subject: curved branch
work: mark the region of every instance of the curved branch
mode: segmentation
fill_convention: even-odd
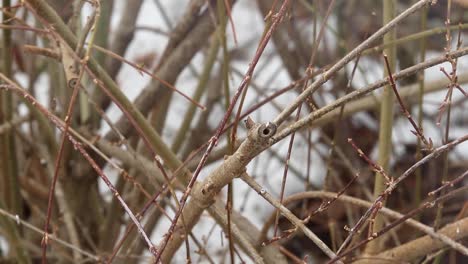
[[[380,263],[378,262],[387,263],[389,259],[393,262],[411,262],[418,258],[429,254],[430,253],[443,248],[447,245],[442,242],[428,235],[419,238],[389,250],[383,252],[369,259],[371,261],[358,261],[354,263]],[[462,239],[468,237],[468,217],[467,217],[448,225],[438,231],[436,234],[445,236],[455,240]]]

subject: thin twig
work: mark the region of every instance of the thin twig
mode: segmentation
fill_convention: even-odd
[[[423,132],[422,128],[418,126],[405,106],[396,87],[396,84],[394,79],[393,78],[390,65],[386,54],[383,54],[384,58],[389,77],[390,84],[399,103],[402,112],[407,118],[415,130],[410,132],[414,134],[426,145],[427,151],[431,151],[433,147],[433,144],[431,139],[426,139]]]
[[[361,158],[362,158],[368,163],[370,167],[372,167],[374,172],[382,174],[382,176],[384,176],[387,182],[385,183],[388,185],[389,185],[394,181],[392,177],[388,175],[382,167],[374,162],[357,146],[351,138],[348,138],[348,141],[352,146]]]
[[[242,180],[245,182],[266,200],[276,208],[281,211],[281,213],[307,236],[318,247],[328,256],[331,258],[335,258],[336,254],[316,235],[308,228],[305,225],[302,220],[297,217],[288,209],[280,203],[259,184],[250,176],[246,172],[241,175]]]
[[[97,262],[101,262],[101,258],[76,246],[61,239],[56,236],[57,235],[52,234],[48,234],[48,239],[49,239],[58,243],[65,247],[77,252],[82,255],[87,257]],[[43,230],[33,225],[22,219],[17,215],[14,215],[0,208],[0,214],[11,219],[11,220],[15,222],[19,225],[21,225],[39,234],[43,234]]]
[[[372,84],[341,97],[332,103],[321,108],[311,113],[307,116],[279,131],[274,137],[273,143],[278,142],[292,133],[307,126],[313,125],[313,121],[314,121],[342,105],[357,99],[389,83],[389,79],[385,78]],[[422,70],[447,61],[447,56],[439,56],[441,57],[434,58],[405,69],[393,75],[394,80],[398,80]],[[449,53],[450,57],[457,58],[468,54],[468,47]]]
[[[148,246],[149,250],[152,254],[156,255],[156,249],[140,223],[118,192],[110,181],[93,159],[83,147],[81,143],[76,140],[74,136],[65,133],[68,139],[73,145],[82,155],[101,178],[105,183],[113,194],[119,201],[122,206],[131,219],[135,224]],[[0,88],[12,90],[13,92],[17,93],[23,97],[27,100],[47,117],[51,121],[64,133],[65,128],[64,124],[58,120],[61,120],[54,115],[45,107],[38,102],[35,98],[30,95],[23,89],[18,86],[13,82],[0,73],[0,78],[9,84],[8,86],[1,86]],[[44,239],[46,243],[50,234],[46,233]]]
[[[315,81],[302,93],[286,108],[275,118],[273,122],[278,126],[285,121],[290,114],[311,94],[317,90],[337,72],[341,69],[349,62],[354,59],[358,56],[373,43],[378,39],[391,30],[404,19],[416,11],[420,9],[426,5],[432,2],[432,0],[420,0],[412,6],[403,12],[381,28],[366,40],[340,60],[336,63],[329,69],[319,78]]]
[[[385,189],[383,193],[378,196],[373,203],[373,206],[366,211],[355,225],[354,227],[350,229],[350,232],[338,251],[339,254],[347,247],[356,233],[357,233],[364,223],[369,217],[377,204],[385,199],[386,196],[390,195],[391,192],[396,189],[397,186],[414,172],[417,168],[439,156],[441,154],[468,140],[468,134],[453,141],[434,149],[435,150],[414,164],[401,175],[397,178]]]
[[[210,138],[209,144],[198,166],[194,172],[191,178],[184,194],[180,200],[180,207],[174,218],[174,219],[160,247],[161,251],[156,257],[156,261],[159,261],[161,254],[166,246],[168,241],[171,237],[174,229],[185,205],[186,201],[201,170],[204,166],[209,155],[214,147],[217,143],[222,132],[242,92],[248,84],[251,78],[257,63],[270,38],[272,33],[280,22],[283,17],[284,16],[289,5],[289,0],[285,0],[270,29],[261,42],[244,78],[235,93],[225,114],[218,127],[214,136]]]

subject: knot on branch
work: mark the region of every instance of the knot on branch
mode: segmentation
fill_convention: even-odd
[[[276,125],[270,122],[268,122],[268,123],[260,125],[257,132],[260,138],[270,138],[276,133],[276,129],[277,129]]]
[[[276,132],[277,128],[275,124],[270,122],[264,123],[256,123],[250,117],[244,121],[248,131],[248,136],[237,150],[237,151],[230,156],[225,157],[223,163],[218,167],[203,181],[199,190],[201,195],[197,199],[201,207],[205,208],[211,205],[215,196],[220,190],[234,179],[246,171],[246,167],[250,161],[254,158],[270,144],[270,140]]]
[[[269,143],[269,139],[273,137],[277,131],[277,127],[274,123],[270,122],[269,122],[262,124],[254,122],[249,116],[245,121],[246,127],[249,130],[248,135],[248,139],[246,140],[250,140],[252,144],[253,143],[258,145],[265,146]]]

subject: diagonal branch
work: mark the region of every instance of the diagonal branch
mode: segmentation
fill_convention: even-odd
[[[272,197],[272,195],[267,192],[251,177],[245,173],[241,176],[244,181],[266,200],[279,210],[281,211],[281,213],[297,227],[312,241],[326,254],[331,258],[335,258],[336,254],[308,228],[307,228],[302,220],[297,217],[283,205],[278,201]]]
[[[322,117],[326,114],[338,108],[343,105],[362,97],[367,94],[389,83],[389,79],[385,78],[366,87],[355,91],[339,98],[332,103],[321,108],[311,113],[307,116],[279,131],[274,137],[274,143],[278,142],[292,133],[307,126],[315,126],[314,121]],[[393,75],[394,81],[399,80],[420,71],[447,61],[446,55],[434,58],[405,69]],[[449,53],[452,58],[457,58],[468,54],[468,47]]]
[[[403,12],[394,19],[385,25],[357,47],[340,60],[324,73],[297,97],[296,100],[287,107],[275,118],[274,123],[278,125],[278,126],[286,120],[299,105],[307,99],[307,97],[316,91],[335,74],[351,61],[354,59],[378,39],[398,25],[401,21],[429,3],[433,2],[433,0],[421,0]]]
[[[203,181],[199,184],[195,185],[191,191],[190,191],[192,198],[182,211],[183,218],[185,219],[185,226],[188,230],[185,230],[183,223],[180,218],[177,222],[168,232],[162,243],[158,248],[161,253],[161,259],[163,263],[167,263],[180,246],[184,239],[185,232],[192,229],[200,217],[204,210],[211,206],[215,201],[216,195],[229,183],[235,178],[240,176],[245,172],[245,168],[250,161],[255,157],[268,145],[271,138],[276,131],[276,127],[270,123],[264,124],[252,123],[248,123],[249,132],[248,136],[238,149],[233,155],[226,158],[223,163],[219,166]]]
[[[389,259],[394,262],[394,261],[403,262],[410,262],[420,257],[430,254],[430,253],[443,248],[446,246],[443,242],[428,235],[425,236],[406,243],[394,248],[383,252],[371,258],[372,263],[376,263],[375,260],[385,260]],[[468,218],[463,218],[463,219],[448,225],[438,231],[437,234],[443,235],[449,237],[454,240],[457,240],[465,238],[468,236]]]

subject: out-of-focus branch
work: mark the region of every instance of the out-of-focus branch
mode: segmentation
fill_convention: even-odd
[[[358,261],[354,263],[388,263],[389,260],[393,262],[410,262],[420,257],[425,256],[435,251],[447,247],[444,243],[427,235],[426,236],[419,238],[371,257],[366,261]],[[468,218],[463,218],[463,219],[448,225],[439,230],[438,234],[442,234],[454,240],[459,240],[468,237]]]
[[[20,116],[22,117],[17,117],[8,122],[6,122],[2,124],[0,124],[0,135],[10,130],[16,126],[22,124],[22,123],[30,120],[31,119],[30,116]]]
[[[96,256],[89,252],[83,250],[63,240],[52,234],[49,234],[48,238],[52,241],[56,242],[61,245],[65,247],[69,248],[77,252],[82,255],[95,261],[100,261],[100,258]],[[31,230],[39,234],[43,234],[43,230],[35,226],[34,226],[20,218],[16,215],[14,215],[0,208],[0,214],[11,221],[11,223],[16,222],[16,224],[22,225]],[[22,262],[20,263],[29,263],[26,261]]]
[[[387,174],[390,167],[390,158],[392,154],[392,135],[394,115],[394,109],[393,105],[395,96],[392,91],[389,83],[383,89],[381,99],[379,124],[378,153],[378,159],[377,163],[381,170],[375,172],[374,193],[374,197],[378,197],[382,193],[386,186],[388,180],[385,176],[385,171]],[[394,17],[396,13],[396,2],[392,0],[383,0],[383,26],[387,25]],[[391,76],[396,66],[396,45],[391,45],[384,49],[384,53],[388,55],[387,66],[388,75]],[[365,253],[370,254],[374,254],[380,251],[384,240],[381,237],[371,240],[365,249]],[[370,233],[376,232],[382,228],[384,221],[381,215],[377,214],[370,227]],[[396,30],[394,29],[385,34],[383,37],[383,43],[386,44],[395,40],[396,38]],[[383,201],[384,206],[386,201]]]
[[[170,34],[170,38],[168,43],[162,55],[161,56],[160,61],[156,69],[157,71],[163,65],[176,48],[186,37],[189,31],[193,29],[199,19],[198,13],[200,12],[201,7],[205,4],[206,0],[194,0],[190,1],[189,5],[182,16],[180,20]]]
[[[195,54],[205,45],[207,40],[215,28],[209,9],[206,9],[200,16],[197,23],[180,44],[175,49],[156,72],[155,75],[173,85],[182,71],[187,66]],[[153,108],[163,104],[170,99],[168,96],[173,93],[162,85],[162,83],[156,80],[152,80],[143,90],[134,101],[134,107],[144,114],[148,114]],[[134,130],[126,117],[122,117],[115,125],[124,136],[129,136]],[[113,141],[117,140],[117,136],[113,131],[106,135],[107,140]]]
[[[132,1],[126,1],[123,7],[124,12],[121,17],[121,19],[117,25],[115,33],[112,34],[112,40],[109,42],[111,51],[124,57],[126,51],[135,34],[135,27],[138,16],[143,0],[134,0]],[[118,60],[110,58],[107,63],[107,69],[110,77],[114,80],[121,67],[122,62]],[[106,109],[105,105],[99,104],[105,109]],[[102,102],[102,100],[97,100],[97,102]]]

